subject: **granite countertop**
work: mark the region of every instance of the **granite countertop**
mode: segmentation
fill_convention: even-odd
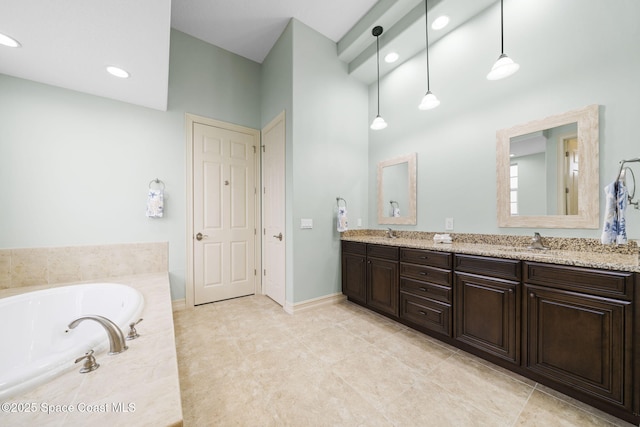
[[[50,381],[19,396],[6,400],[9,405],[16,403],[15,411],[0,411],[0,424],[15,426],[73,426],[77,425],[114,426],[182,426],[182,414],[168,273],[156,273],[107,279],[102,282],[126,284],[137,289],[144,295],[145,305],[142,312],[143,322],[136,327],[141,336],[137,340],[127,341],[129,349],[120,355],[108,356],[106,350],[95,354],[100,369],[87,374],[78,374],[79,367],[66,372]],[[0,290],[0,298],[37,289],[41,287]],[[33,412],[24,410],[25,405],[35,404]]]
[[[640,268],[638,246],[634,240],[626,245],[614,246],[602,245],[597,239],[563,238],[543,238],[545,244],[550,249],[544,250],[527,249],[531,240],[531,236],[515,236],[472,234],[457,234],[451,233],[453,244],[435,243],[433,237],[435,233],[425,232],[410,232],[396,231],[397,238],[387,238],[385,230],[360,230],[342,233],[341,240],[402,247],[423,249],[446,252],[551,263],[555,264],[633,272],[640,272]]]

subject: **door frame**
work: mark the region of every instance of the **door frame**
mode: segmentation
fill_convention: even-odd
[[[254,291],[257,295],[262,293],[262,275],[257,273],[262,271],[262,234],[257,231],[262,229],[261,212],[261,200],[258,190],[261,184],[261,134],[259,130],[188,113],[185,113],[186,147],[186,260],[185,301],[187,309],[195,307],[194,298],[194,286],[195,282],[194,271],[193,241],[196,236],[193,227],[193,123],[199,123],[220,128],[227,130],[249,134],[255,138],[256,155],[254,161],[256,201],[254,210],[255,230],[255,257],[254,262],[256,272]]]

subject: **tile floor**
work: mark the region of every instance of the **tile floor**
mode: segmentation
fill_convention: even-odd
[[[266,296],[251,296],[206,305],[174,313],[177,351],[185,426],[548,426],[627,426],[631,425],[547,388],[403,326],[349,302],[327,305],[289,315]]]

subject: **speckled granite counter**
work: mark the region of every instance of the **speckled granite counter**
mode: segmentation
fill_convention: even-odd
[[[96,354],[96,359],[101,366],[97,371],[86,374],[79,374],[77,369],[66,372],[49,382],[3,403],[3,409],[0,413],[0,425],[23,426],[182,426],[182,412],[168,275],[166,272],[113,278],[103,281],[129,285],[139,290],[144,296],[145,304],[142,315],[145,321],[136,327],[141,335],[137,340],[127,342],[129,350],[116,356],[108,356],[105,351]],[[8,289],[0,292],[0,298],[43,287]],[[24,406],[11,406],[12,403],[34,404],[28,412]]]
[[[544,238],[544,242],[549,249],[540,251],[527,248],[531,241],[531,236],[519,236],[451,233],[453,244],[434,243],[433,238],[435,233],[429,232],[419,232],[393,231],[397,238],[388,238],[384,230],[358,230],[342,233],[342,240],[439,251],[457,253],[542,262],[557,264],[622,271],[640,272],[639,251],[635,241],[619,246],[602,245],[597,239],[565,238],[556,238],[552,237]]]

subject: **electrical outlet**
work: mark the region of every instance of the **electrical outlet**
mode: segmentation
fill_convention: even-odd
[[[450,217],[445,219],[445,231],[453,231],[454,227],[454,219]]]

